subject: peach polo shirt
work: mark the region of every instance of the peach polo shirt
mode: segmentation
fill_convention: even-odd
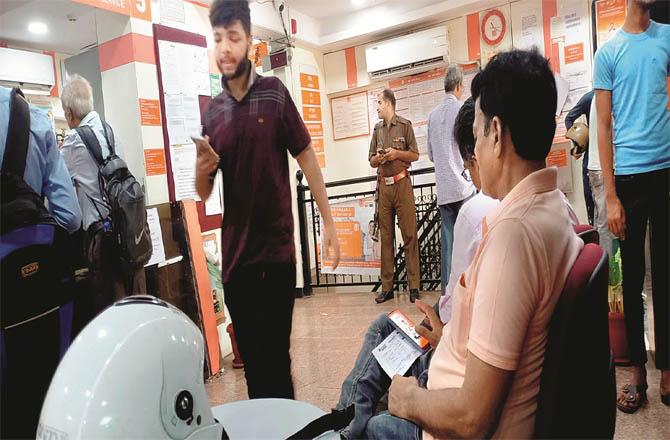
[[[431,390],[462,387],[466,371],[466,361],[468,350],[484,362],[498,368],[516,372],[494,438],[532,438],[536,407],[549,323],[568,274],[584,244],[575,233],[560,192],[557,188],[557,169],[552,167],[532,173],[515,186],[496,209],[484,219],[483,238],[472,263],[460,279],[455,289],[452,319],[447,325],[430,364],[427,388]],[[423,439],[433,439],[431,435],[424,431]]]

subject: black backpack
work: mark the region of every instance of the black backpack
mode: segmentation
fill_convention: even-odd
[[[41,406],[53,374],[70,341],[72,321],[73,271],[68,256],[69,236],[66,230],[57,224],[45,207],[43,200],[24,180],[30,136],[30,109],[20,90],[15,89],[11,92],[9,125],[0,179],[0,289],[1,335],[0,340],[2,419],[0,438],[34,438]]]
[[[0,253],[2,284],[2,326],[12,325],[35,316],[67,302],[68,289],[58,288],[69,283],[73,272],[68,259],[62,256],[68,246],[68,232],[56,223],[45,207],[43,200],[24,180],[30,132],[30,109],[20,89],[12,89],[10,104],[11,108],[6,145],[0,176],[1,217],[0,222]]]
[[[99,169],[99,181],[103,196],[109,205],[112,228],[120,259],[125,269],[132,271],[139,269],[148,262],[152,254],[152,245],[147,220],[144,190],[129,170],[124,160],[115,153],[114,147],[115,143],[112,128],[103,120],[103,128],[110,151],[110,155],[105,159],[102,155],[102,149],[98,140],[91,127],[86,125],[75,128],[89,152],[98,165]]]

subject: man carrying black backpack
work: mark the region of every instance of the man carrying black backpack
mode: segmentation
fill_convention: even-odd
[[[62,152],[74,184],[83,215],[83,228],[85,232],[85,252],[89,267],[89,275],[96,314],[126,295],[147,293],[143,266],[151,257],[151,243],[147,225],[143,189],[129,171],[125,163],[120,157],[119,143],[115,140],[112,128],[93,110],[93,99],[91,86],[87,80],[74,74],[63,88],[61,99],[66,119],[71,130],[63,143]]]

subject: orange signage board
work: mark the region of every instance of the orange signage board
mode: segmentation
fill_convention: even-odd
[[[397,79],[389,81],[389,88],[394,89],[403,86],[417,83],[439,78],[444,78],[446,71],[445,67],[444,68],[436,69],[426,72],[417,74],[410,76]]]
[[[340,257],[343,259],[357,259],[362,257],[362,233],[360,223],[355,221],[338,221],[334,223],[339,244],[340,244]]]
[[[324,139],[322,138],[313,138],[312,141],[312,145],[314,150],[317,154],[325,152],[324,147]]]
[[[551,150],[546,159],[547,166],[565,167],[568,163],[567,158],[567,150],[565,148],[561,149]]]
[[[322,123],[307,123],[305,124],[310,135],[310,136],[315,137],[319,137],[324,135]]]
[[[74,2],[83,4],[128,16],[148,21],[151,21],[151,0],[71,0]]]
[[[321,105],[320,92],[317,92],[319,91],[302,90],[302,101],[303,105]]]
[[[139,99],[140,112],[141,120],[141,125],[148,126],[161,126],[160,111],[160,105],[158,100],[148,99]]]
[[[623,26],[626,15],[626,0],[598,0],[595,5],[596,11],[597,33],[597,41],[598,47],[600,47],[611,38],[617,30]]]
[[[337,218],[343,218],[354,217],[356,213],[356,208],[352,206],[332,206],[331,209],[332,217]]]
[[[144,149],[146,176],[162,175],[167,173],[166,168],[165,154],[163,149]]]
[[[584,43],[578,43],[571,45],[565,46],[564,50],[565,64],[569,64],[584,61]]]
[[[321,113],[321,108],[319,107],[309,107],[303,106],[303,119],[306,121],[320,121],[322,120]]]
[[[305,73],[300,73],[300,78],[301,88],[313,89],[317,90],[321,87],[319,85],[319,80],[318,76]]]

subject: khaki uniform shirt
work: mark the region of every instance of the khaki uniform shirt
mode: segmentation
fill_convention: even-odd
[[[412,126],[410,121],[398,115],[394,115],[390,122],[390,124],[386,125],[384,119],[375,125],[373,135],[371,140],[368,161],[376,154],[378,150],[392,148],[402,151],[412,151],[419,154],[418,148]],[[379,166],[383,177],[388,177],[396,175],[409,168],[411,163],[399,160],[395,160]]]

